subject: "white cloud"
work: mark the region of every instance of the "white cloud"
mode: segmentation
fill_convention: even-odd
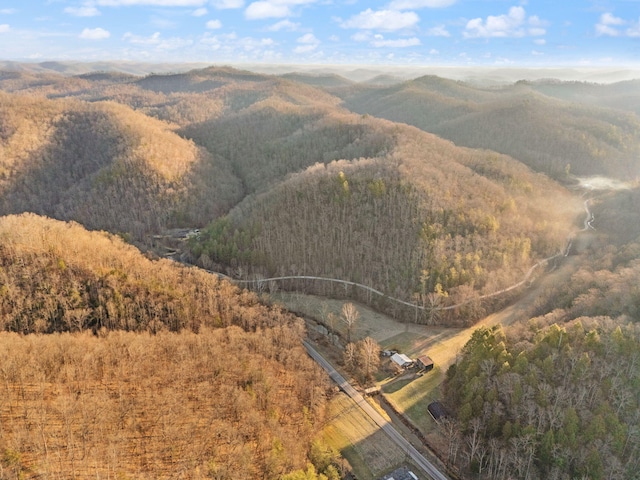
[[[149,37],[145,37],[137,35],[128,32],[124,34],[123,39],[128,41],[133,44],[144,45],[156,45],[161,42],[160,37],[160,32],[156,32]]]
[[[613,14],[609,13],[605,13],[601,15],[600,23],[607,25],[624,25],[625,21],[622,19],[614,16]]]
[[[0,24],[0,33],[6,33],[10,31],[11,29],[9,24]]]
[[[631,27],[626,30],[626,35],[630,37],[640,37],[640,20],[639,18],[638,22],[634,22]]]
[[[544,54],[544,53],[539,51],[533,50],[532,50],[531,54],[534,56],[543,56]]]
[[[546,34],[546,23],[536,16],[527,17],[523,7],[519,6],[510,8],[507,14],[496,16],[488,16],[485,21],[481,18],[472,19],[467,22],[463,36],[467,38],[517,37],[532,36],[540,36]]]
[[[389,4],[389,9],[396,10],[408,10],[426,8],[442,8],[450,6],[454,4],[458,0],[394,0]]]
[[[429,49],[429,54],[432,55],[439,55],[440,52],[436,49],[431,49],[430,51]]]
[[[266,47],[271,47],[277,44],[270,38],[260,38],[246,37],[238,38],[237,34],[233,33],[212,36],[207,34],[199,41],[209,49],[230,52],[237,52],[238,49],[248,52],[255,51],[262,51]]]
[[[615,37],[619,36],[636,37],[640,37],[640,18],[637,22],[631,21],[627,21],[621,18],[615,16],[611,13],[605,13],[600,16],[599,22],[595,25],[596,36],[608,36]],[[625,30],[621,30],[623,26],[629,26]]]
[[[245,11],[245,17],[248,19],[278,18],[287,17],[293,15],[291,7],[313,3],[317,0],[260,0],[251,3]]]
[[[79,37],[83,39],[94,40],[100,40],[105,39],[110,37],[110,32],[104,29],[98,27],[94,29],[85,28],[81,33]]]
[[[370,30],[374,30],[393,31],[407,28],[415,26],[420,20],[418,16],[415,12],[401,12],[393,10],[384,10],[374,11],[370,8],[341,23],[342,28],[352,28]]]
[[[222,26],[222,24],[220,20],[214,19],[216,20],[210,20],[206,22],[206,28],[209,29],[220,29]]]
[[[314,51],[318,47],[321,42],[312,33],[308,33],[296,39],[297,43],[301,44],[292,51],[297,54],[308,53]]]
[[[372,38],[369,32],[358,32],[349,37],[354,41],[359,42],[363,42],[368,41]]]
[[[306,44],[314,44],[316,45],[320,43],[320,39],[319,41],[312,33],[308,33],[295,40],[299,43]]]
[[[81,17],[89,17],[98,16],[102,14],[98,9],[93,6],[86,5],[79,7],[68,7],[64,9],[64,12],[74,16]]]
[[[192,12],[192,16],[199,17],[203,16],[208,14],[208,10],[205,8],[198,8]]]
[[[389,40],[381,38],[377,38],[372,41],[371,44],[374,47],[380,48],[384,47],[399,48],[403,48],[422,45],[419,39],[415,37],[404,39]]]
[[[176,50],[193,44],[192,40],[179,37],[161,38],[160,32],[156,32],[148,37],[141,36],[133,34],[130,32],[126,32],[122,38],[132,44],[140,46],[152,46],[161,51],[167,51]]]
[[[5,15],[9,15],[17,13],[17,9],[11,8],[3,8],[5,9],[0,9],[0,14]]]
[[[427,30],[426,35],[431,36],[450,37],[451,35],[446,29],[444,25],[440,25],[440,26],[433,27]]]
[[[206,0],[96,0],[96,3],[101,6],[119,7],[122,6],[146,6],[169,7],[200,7],[206,3]]]
[[[272,3],[268,1],[258,1],[250,4],[245,11],[245,17],[248,19],[276,18],[289,17],[292,13],[288,5]]]
[[[535,44],[540,45],[544,45],[546,44],[546,40],[544,39],[535,39],[534,42]]]
[[[244,0],[214,0],[210,3],[217,9],[238,9],[244,7]]]
[[[280,31],[297,31],[300,27],[300,23],[294,23],[287,19],[278,22],[268,27],[267,30],[275,32]]]

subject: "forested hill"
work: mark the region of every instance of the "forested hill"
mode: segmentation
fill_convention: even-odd
[[[505,329],[477,330],[450,371],[444,386],[448,406],[455,419],[448,426],[450,448],[460,447],[452,461],[464,470],[479,472],[478,478],[565,478],[636,479],[640,461],[640,437],[638,433],[640,386],[638,363],[640,359],[640,225],[637,220],[640,207],[640,192],[637,187],[594,195],[590,205],[596,230],[581,233],[577,240],[584,246],[572,260],[578,267],[567,281],[559,282],[539,295],[531,319]]]
[[[266,275],[279,273],[317,275],[361,282],[407,301],[444,305],[494,291],[517,282],[535,262],[560,251],[581,207],[561,187],[507,156],[461,148],[424,131],[346,110],[338,97],[307,83],[295,82],[309,77],[280,78],[220,66],[180,74],[150,75],[142,78],[110,73],[55,78],[50,73],[40,81],[32,73],[10,73],[0,77],[0,86],[10,92],[0,96],[4,177],[2,183],[5,214],[31,211],[130,236],[140,242],[169,227],[213,225],[202,237],[203,245],[194,245],[192,260],[227,271]],[[435,98],[451,95],[468,104],[497,96],[434,77],[415,80]],[[331,89],[360,89],[333,77],[315,82],[332,84]],[[464,312],[464,318],[472,319],[483,311]]]
[[[428,76],[389,87],[366,87],[346,89],[341,93],[346,107],[356,112],[371,114],[394,121],[408,123],[468,147],[489,149],[510,155],[537,170],[561,179],[567,171],[579,175],[608,175],[623,178],[636,177],[640,172],[639,158],[640,148],[640,120],[637,115],[639,89],[636,82],[625,82],[619,85],[589,86],[582,84],[555,82],[519,82],[514,85],[497,88],[480,88],[461,82]]]
[[[228,136],[229,148],[256,169],[267,168],[256,160],[268,157],[273,146],[293,147],[313,140],[332,147],[310,150],[318,156],[318,162],[265,191],[248,197],[227,216],[212,223],[192,245],[193,258],[208,268],[227,268],[233,276],[238,270],[250,275],[312,275],[344,279],[366,284],[393,296],[427,305],[445,305],[471,299],[482,293],[490,293],[517,282],[534,262],[559,252],[581,206],[558,185],[505,156],[461,148],[417,129],[369,118],[344,114],[326,117],[319,123],[321,135],[309,135],[313,130],[305,129],[248,147]],[[327,164],[327,154],[355,151],[363,152],[352,160],[337,160]],[[255,132],[274,129],[274,122],[256,122]],[[304,155],[279,157],[279,166],[290,158],[300,161]],[[471,320],[482,311],[467,311],[464,318]],[[254,175],[257,182],[268,177],[268,172]],[[335,144],[343,139],[345,143],[340,151]],[[423,321],[436,321],[435,316]]]
[[[242,198],[238,180],[227,163],[214,157],[204,149],[178,136],[164,123],[121,105],[112,102],[88,103],[67,99],[51,100],[0,93],[0,214],[29,211],[65,220],[72,219],[90,228],[130,234],[136,238],[174,226],[202,224],[227,210]]]
[[[206,474],[220,479],[245,478],[279,479],[282,475],[305,467],[311,441],[323,420],[327,383],[319,367],[313,363],[302,346],[304,323],[293,315],[261,304],[257,297],[207,273],[166,260],[152,261],[113,235],[88,231],[76,224],[60,222],[30,214],[0,217],[0,329],[21,334],[0,334],[2,398],[0,405],[2,469],[18,477],[116,476],[131,478],[173,478],[177,471],[191,479]]]

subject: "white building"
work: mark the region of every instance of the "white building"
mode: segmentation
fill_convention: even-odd
[[[391,360],[396,364],[402,368],[407,368],[413,365],[413,360],[406,355],[404,354],[397,353],[391,356]]]

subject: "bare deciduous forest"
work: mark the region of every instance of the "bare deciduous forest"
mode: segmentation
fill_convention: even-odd
[[[307,455],[316,426],[323,421],[327,381],[302,347],[303,321],[277,308],[263,306],[255,296],[198,269],[183,267],[167,260],[153,262],[117,237],[31,214],[0,218],[0,312],[3,330],[16,333],[0,335],[2,389],[0,411],[2,464],[10,478],[57,476],[134,475],[138,478],[168,478],[179,474],[187,478],[275,478],[306,465]]]
[[[179,259],[245,279],[276,275],[313,275],[359,282],[425,308],[423,313],[401,319],[448,326],[468,326],[514,297],[481,303],[475,299],[519,282],[536,261],[564,252],[572,237],[570,281],[543,292],[531,310],[531,320],[504,328],[478,330],[447,374],[443,399],[453,416],[440,426],[448,448],[446,461],[464,478],[634,479],[639,464],[638,393],[640,237],[638,184],[621,191],[594,194],[589,200],[597,229],[581,232],[586,199],[573,192],[578,175],[606,175],[622,180],[637,179],[640,128],[637,81],[608,85],[544,80],[487,88],[431,76],[392,84],[387,78],[361,85],[336,76],[266,75],[222,66],[183,73],[141,76],[104,72],[77,75],[0,71],[0,305],[0,477],[5,478],[79,477],[190,478],[338,478],[333,452],[312,441],[324,420],[329,382],[303,350],[304,322],[207,272],[157,258],[166,231],[179,227],[195,231]],[[379,346],[369,338],[351,343],[345,358],[361,381],[370,382],[377,367]],[[389,312],[388,306],[365,295],[354,298]],[[446,313],[437,309],[462,302],[466,306]],[[354,292],[328,290],[319,293],[347,297]]]

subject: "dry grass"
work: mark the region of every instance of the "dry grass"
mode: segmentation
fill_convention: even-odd
[[[329,326],[329,314],[333,314],[338,319],[335,323],[335,329],[339,331],[342,336],[346,338],[346,325],[340,319],[342,306],[350,300],[336,299],[298,293],[279,292],[271,295],[272,300],[284,304],[288,310],[317,320]],[[410,331],[427,332],[427,327],[423,326],[398,322],[386,315],[378,312],[362,304],[351,302],[355,304],[360,314],[353,336],[354,341],[370,336],[379,342],[401,333]]]
[[[329,408],[329,421],[323,430],[322,435],[325,442],[337,449],[348,460],[359,479],[374,479],[388,471],[402,464],[405,459],[405,454],[350,398],[343,393],[339,393],[331,402]]]

